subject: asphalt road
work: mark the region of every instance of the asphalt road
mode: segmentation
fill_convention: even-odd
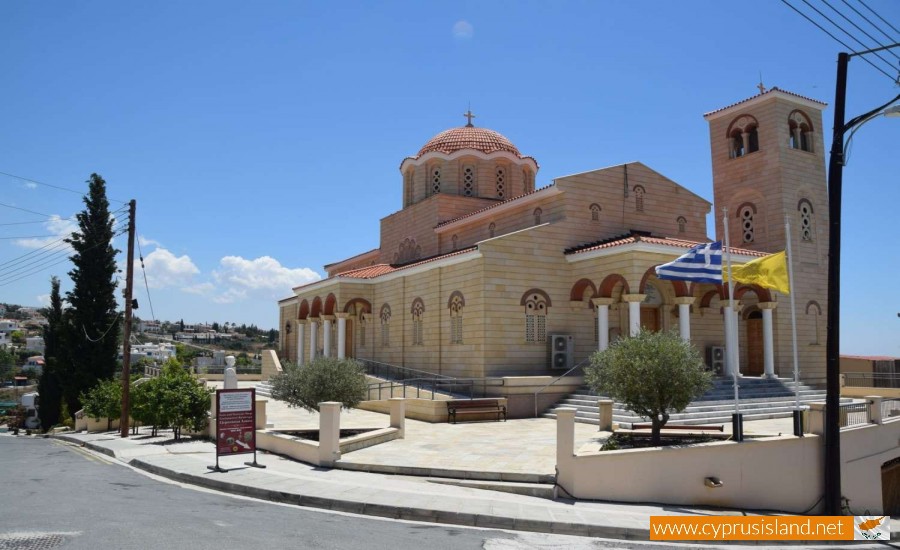
[[[0,550],[89,549],[188,549],[192,550],[257,548],[276,549],[427,549],[598,548],[596,540],[550,535],[516,533],[387,520],[313,510],[226,495],[185,486],[154,478],[75,446],[51,439],[0,436]]]

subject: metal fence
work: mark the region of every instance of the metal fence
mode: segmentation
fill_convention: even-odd
[[[896,373],[844,373],[844,386],[859,387],[884,388],[900,388],[900,374]]]
[[[235,367],[236,374],[261,374],[262,370],[261,366],[242,366],[238,367]],[[216,375],[224,375],[224,372],[227,367],[206,367],[201,369],[205,374]]]
[[[379,400],[396,397],[422,398],[423,394],[433,401],[437,395],[443,395],[448,397],[467,398],[485,397],[489,395],[488,388],[503,386],[506,382],[501,378],[469,378],[465,379],[453,378],[421,378],[415,379],[411,378],[399,381],[390,381],[371,383],[368,388],[368,400]]]
[[[881,416],[883,421],[892,420],[890,419],[900,418],[900,398],[884,398],[881,403]]]
[[[839,411],[839,424],[840,428],[853,427],[851,426],[865,425],[871,423],[870,408],[868,401],[841,404]]]

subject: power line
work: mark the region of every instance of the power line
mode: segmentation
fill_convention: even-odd
[[[46,220],[28,221],[18,222],[0,223],[0,226],[25,225],[28,224],[33,224],[42,223],[40,224],[48,223],[48,221],[70,221],[75,219],[73,216],[68,218],[53,218],[50,220]]]
[[[44,238],[55,237],[59,235],[34,235],[32,236],[20,236],[4,237],[0,237],[0,240],[5,240],[26,239],[33,239]]]
[[[43,216],[47,218],[53,218],[56,216],[41,213],[15,206],[9,205],[4,203],[0,203],[0,206],[18,210],[37,215]]]
[[[875,42],[878,46],[883,47],[887,47],[876,38],[875,38],[849,18],[830,4],[829,4],[827,0],[821,0],[824,4],[830,8],[861,32],[867,37]],[[900,56],[890,50],[886,50],[889,54],[900,60]]]
[[[150,292],[145,269],[144,262],[140,240],[138,240],[139,255],[147,296],[148,301],[151,312],[151,316],[154,321],[156,321],[154,310],[152,305],[152,301],[150,296]]]
[[[877,17],[891,28],[895,32],[900,33],[900,31],[883,18],[874,10],[867,5],[863,0],[859,0],[860,4],[864,6],[870,11]]]
[[[804,13],[788,2],[788,0],[781,0],[782,2],[825,33],[830,37],[846,48],[852,53],[858,55],[858,52],[841,40],[836,37],[826,29],[820,25]],[[862,57],[862,60],[868,63],[874,68],[889,78],[896,83],[896,79],[876,65],[866,57]]]
[[[849,32],[814,6],[807,0],[802,0],[804,3],[842,32],[861,45],[865,49],[870,49],[870,46],[864,43]],[[876,57],[887,64],[893,69],[893,65],[876,52],[872,52]],[[886,73],[890,78],[895,79]],[[827,4],[825,0],[821,0]]]
[[[888,34],[877,25],[851,5],[847,0],[841,0],[842,2],[879,32],[885,36],[888,40],[892,41],[896,41],[896,39]],[[880,18],[877,13],[875,15]]]
[[[39,185],[48,187],[76,194],[82,196],[86,195],[86,193],[62,186],[42,182],[34,179],[0,171],[0,175],[3,175]],[[119,203],[125,203],[125,201],[116,200],[108,197],[108,200]]]
[[[65,241],[70,238],[71,238],[74,232],[72,232],[54,241],[48,243],[36,249],[10,260],[0,263],[0,273],[9,269],[7,266],[13,263],[33,255],[38,255],[38,256],[50,253],[55,248],[69,245]],[[118,227],[112,228],[113,232],[117,231],[123,227],[121,222]]]

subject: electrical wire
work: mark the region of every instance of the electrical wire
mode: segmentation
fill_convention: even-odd
[[[817,13],[842,32],[858,43],[866,50],[870,49],[870,46],[864,43],[814,6],[807,0],[800,0],[803,2]],[[891,62],[885,59],[877,52],[870,52],[875,56],[882,61],[886,63],[889,67],[894,68]],[[821,0],[826,4],[825,0]]]
[[[95,343],[102,341],[116,325],[123,313],[119,312],[116,317],[110,325],[106,330],[100,337],[96,339],[92,339],[88,334],[85,326],[82,323],[82,328],[86,339],[90,342]]]
[[[867,37],[875,42],[879,46],[886,49],[886,45],[882,43],[877,39],[871,35],[866,31],[845,15],[830,4],[829,4],[827,0],[821,0],[824,4],[830,8],[861,32]],[[890,50],[885,50],[888,54],[892,55],[900,61],[900,57],[896,53]]]
[[[0,237],[0,240],[5,240],[26,239],[31,239],[44,238],[55,237],[59,235],[33,235],[31,236],[22,236],[4,237]]]
[[[148,301],[151,312],[152,321],[156,321],[155,315],[153,307],[148,283],[144,264],[144,260],[141,246],[139,238],[138,241],[138,246],[140,262]]]
[[[900,30],[899,30],[879,15],[876,11],[871,8],[861,0],[857,0],[877,17],[891,28],[895,32],[900,33]]]
[[[86,195],[86,193],[62,186],[60,186],[43,182],[33,179],[5,172],[0,171],[0,175],[4,175],[10,177],[24,181],[72,193],[82,196]],[[108,200],[119,203],[123,203],[126,201],[121,201],[116,199],[108,198]]]
[[[897,40],[890,35],[854,7],[846,0],[840,0],[855,13],[864,20],[871,26],[886,37],[889,40],[893,42]]]
[[[786,0],[781,0],[781,2],[785,4],[810,22],[840,44],[846,48],[852,53],[858,55],[858,53],[851,47],[836,37],[831,33],[808,16],[791,4]],[[876,65],[866,57],[861,57],[862,60],[870,64],[874,68],[892,80],[892,82],[896,82],[895,78]]]
[[[43,216],[47,218],[53,218],[56,216],[41,213],[15,206],[9,205],[4,203],[0,203],[0,206],[18,210],[37,215]]]
[[[37,249],[5,262],[0,263],[0,274],[11,269],[10,265],[25,259],[30,256],[36,255],[35,258],[30,258],[29,263],[41,256],[54,255],[61,251],[59,250],[53,250],[62,247],[68,248],[68,242],[65,242],[72,237],[72,232],[69,235],[63,236],[56,240],[48,243]],[[113,232],[120,230],[122,226],[120,223],[119,227],[114,227]],[[22,265],[17,263],[17,266]]]
[[[25,225],[25,224],[48,223],[48,220],[38,220],[36,221],[10,222],[8,223],[0,223],[0,226]],[[75,219],[73,216],[68,218],[54,218],[49,221],[70,221]]]

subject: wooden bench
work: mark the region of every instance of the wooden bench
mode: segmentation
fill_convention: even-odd
[[[496,413],[498,422],[502,414],[504,422],[507,416],[506,406],[502,404],[500,399],[471,399],[469,400],[455,400],[447,401],[448,419],[451,423],[456,423],[459,415],[475,414]]]

